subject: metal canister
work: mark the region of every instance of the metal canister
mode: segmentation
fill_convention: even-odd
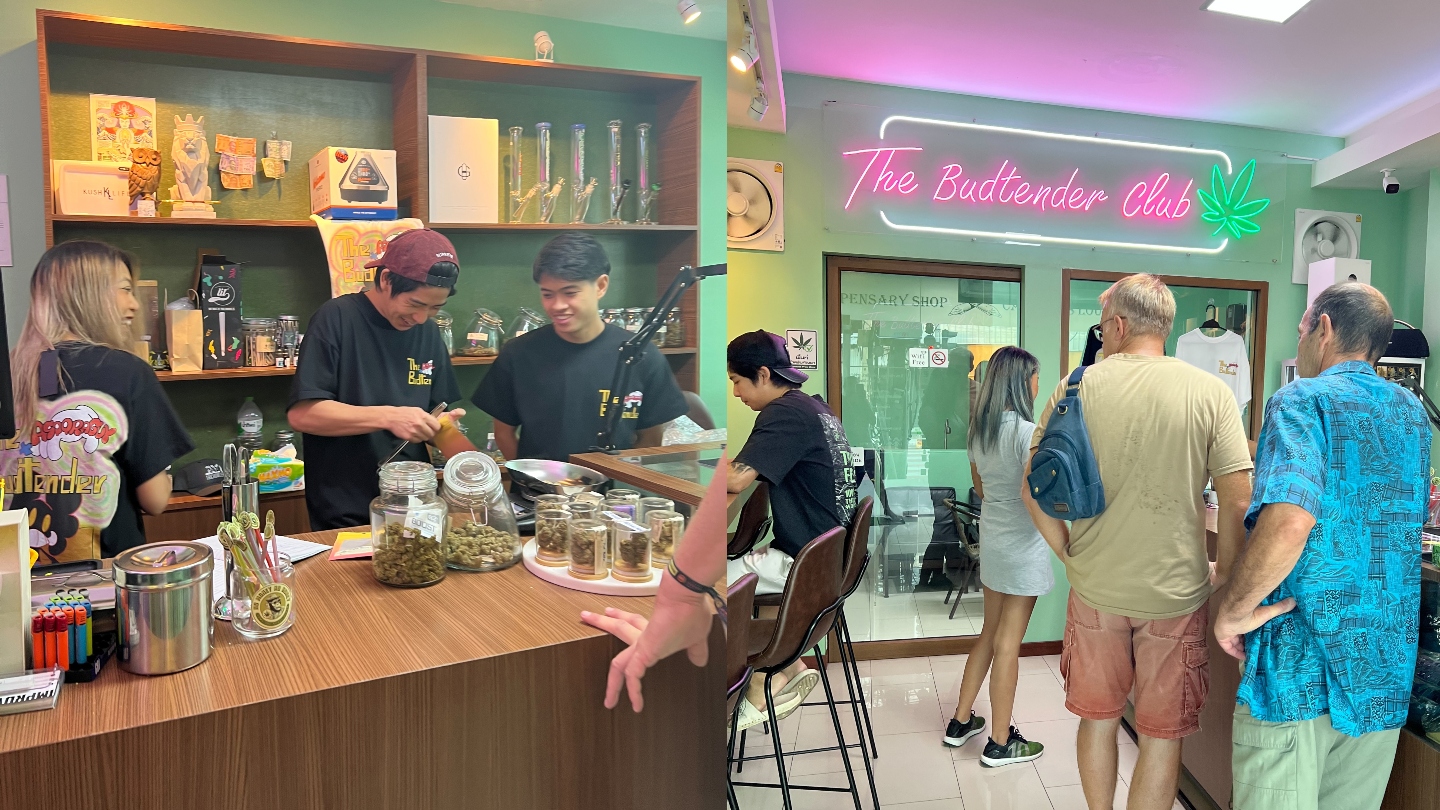
[[[213,625],[211,613],[211,578],[214,562],[211,550],[207,545],[195,542],[149,543],[124,551],[112,563],[116,593],[120,667],[135,674],[156,675],[180,672],[202,663],[210,656]]]

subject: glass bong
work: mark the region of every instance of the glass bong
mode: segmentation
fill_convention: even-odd
[[[561,178],[551,187],[550,180],[551,157],[550,152],[550,135],[551,125],[547,122],[536,123],[537,137],[537,182],[532,192],[540,195],[540,223],[549,223],[553,217],[556,203],[564,185],[565,179]]]
[[[637,224],[649,225],[657,223],[653,218],[654,205],[661,187],[659,183],[650,183],[650,159],[653,146],[651,136],[652,124],[642,123],[636,126],[638,146],[638,179],[639,187]]]
[[[631,184],[629,180],[621,179],[621,148],[622,138],[621,134],[622,122],[618,120],[613,120],[608,123],[610,202],[609,217],[605,224],[624,224],[621,214],[623,204]]]
[[[586,183],[585,170],[585,145],[586,125],[576,123],[572,128],[571,184],[573,199],[571,223],[581,223],[585,220],[591,196],[597,185],[597,178],[591,177]]]
[[[509,223],[520,223],[531,200],[537,195],[538,186],[533,186],[527,190],[522,190],[523,176],[522,140],[523,128],[518,126],[510,127],[511,158],[509,180]]]

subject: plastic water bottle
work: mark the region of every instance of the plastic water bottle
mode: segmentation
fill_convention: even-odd
[[[487,433],[487,444],[485,449],[485,453],[496,460],[497,464],[503,466],[505,462],[503,455],[499,450],[495,438],[495,433]]]
[[[261,434],[263,430],[263,414],[254,402],[252,397],[247,397],[236,415],[241,434]]]

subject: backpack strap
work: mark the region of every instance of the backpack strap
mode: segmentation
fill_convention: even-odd
[[[1073,397],[1077,395],[1081,379],[1088,367],[1083,365],[1076,368],[1069,376],[1067,380],[1065,396],[1069,397]]]

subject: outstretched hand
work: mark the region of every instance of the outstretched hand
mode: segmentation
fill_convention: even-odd
[[[607,681],[605,703],[606,708],[614,708],[618,703],[622,684],[627,688],[633,710],[638,713],[643,709],[642,680],[647,670],[663,659],[683,649],[691,662],[698,667],[706,666],[709,654],[708,641],[713,615],[707,603],[681,595],[677,599],[662,587],[650,621],[642,616],[608,607],[603,615],[583,611],[580,616],[585,623],[614,635],[629,646],[612,660]]]

